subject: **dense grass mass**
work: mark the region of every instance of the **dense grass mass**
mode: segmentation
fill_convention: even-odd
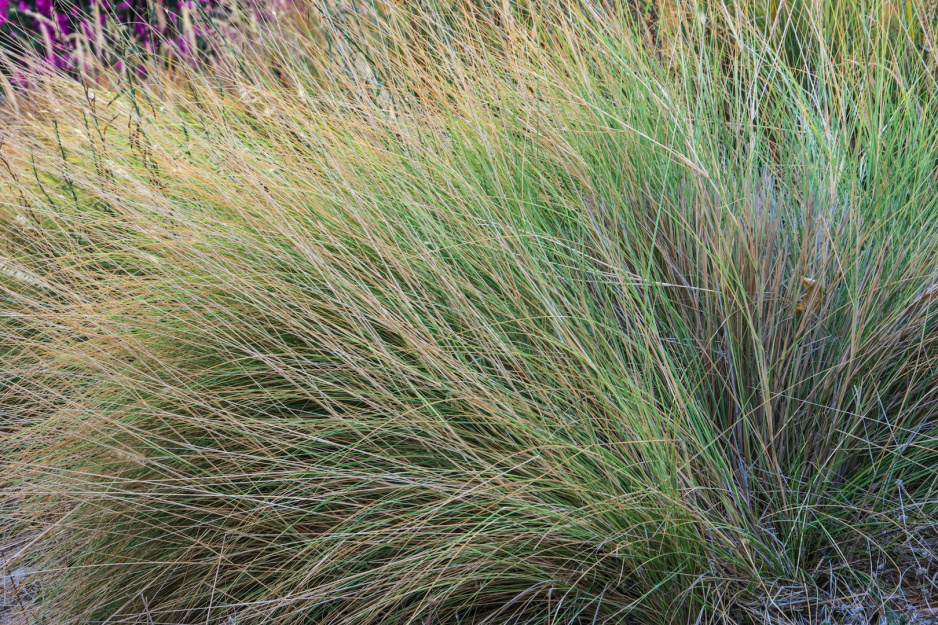
[[[379,12],[328,12],[273,36],[264,57],[242,58],[212,76],[151,74],[149,82],[94,93],[73,80],[40,76],[23,115],[5,122],[0,164],[0,355],[0,535],[12,570],[27,571],[36,611],[53,623],[879,623],[924,620],[938,600],[938,417],[938,135],[933,57],[879,4],[754,15],[738,7],[659,5],[651,22],[631,7],[565,2],[469,7],[462,2],[435,10],[386,5]]]

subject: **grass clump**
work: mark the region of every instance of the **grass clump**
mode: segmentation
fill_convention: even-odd
[[[810,64],[796,67],[758,20],[718,7],[677,13],[651,31],[629,7],[543,3],[511,8],[385,6],[377,13],[328,12],[273,39],[264,59],[243,58],[212,76],[189,75],[95,93],[69,80],[40,77],[29,110],[3,128],[0,284],[4,378],[0,392],[0,522],[11,565],[30,572],[38,610],[52,621],[130,623],[855,623],[928,614],[936,577],[936,348],[938,209],[934,78],[927,56],[916,57],[873,18],[833,55],[827,42],[844,34],[819,17],[799,49]]]

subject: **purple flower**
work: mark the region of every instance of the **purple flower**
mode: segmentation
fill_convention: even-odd
[[[53,66],[59,69],[69,69],[71,64],[70,59],[66,56],[61,54],[57,54],[53,56],[52,62]]]
[[[0,0],[0,24],[8,37],[24,41],[36,53],[44,57],[49,67],[65,71],[77,70],[80,59],[75,56],[76,42],[69,36],[77,30],[89,39],[95,41],[110,26],[125,26],[138,45],[150,53],[155,53],[155,41],[166,41],[174,54],[195,65],[200,59],[199,48],[193,43],[200,43],[214,33],[199,22],[202,9],[213,11],[218,7],[224,12],[218,0],[153,0],[167,19],[158,21],[147,9],[151,0]],[[270,3],[277,6],[294,0],[246,0],[260,19],[265,19],[263,7]],[[190,36],[194,34],[195,41],[182,35],[180,10],[183,6],[193,12]],[[148,74],[144,65],[124,66],[115,59],[110,59],[115,70],[132,72],[144,77]],[[226,36],[239,37],[245,35],[230,24],[221,28]],[[96,10],[100,15],[100,27],[91,16]],[[17,9],[23,13],[33,13],[35,17],[15,13]],[[93,45],[90,53],[96,54],[100,51]],[[11,24],[11,15],[16,17],[15,24]]]
[[[26,77],[24,73],[17,71],[10,78],[11,83],[15,86],[22,89],[26,89],[29,85],[29,81]]]
[[[71,33],[72,31],[71,25],[68,16],[61,14],[57,14],[57,23],[62,34],[67,35]]]

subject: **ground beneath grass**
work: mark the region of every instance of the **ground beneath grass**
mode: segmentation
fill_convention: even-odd
[[[0,625],[17,625],[31,622],[31,610],[32,600],[36,589],[30,585],[27,570],[8,566],[8,560],[18,546],[10,544],[0,544],[0,597]]]

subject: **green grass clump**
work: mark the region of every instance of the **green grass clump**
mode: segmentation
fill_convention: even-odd
[[[402,3],[374,13],[326,12],[271,39],[264,57],[242,58],[213,76],[163,76],[97,93],[66,79],[39,77],[26,111],[5,124],[0,155],[0,354],[0,536],[15,570],[28,573],[37,611],[51,622],[166,623],[866,623],[875,618],[923,619],[937,600],[938,436],[938,130],[933,66],[869,13],[846,46],[831,47],[844,33],[819,13],[796,61],[758,20],[726,8],[681,10],[649,27],[630,8],[560,2],[419,10]]]

